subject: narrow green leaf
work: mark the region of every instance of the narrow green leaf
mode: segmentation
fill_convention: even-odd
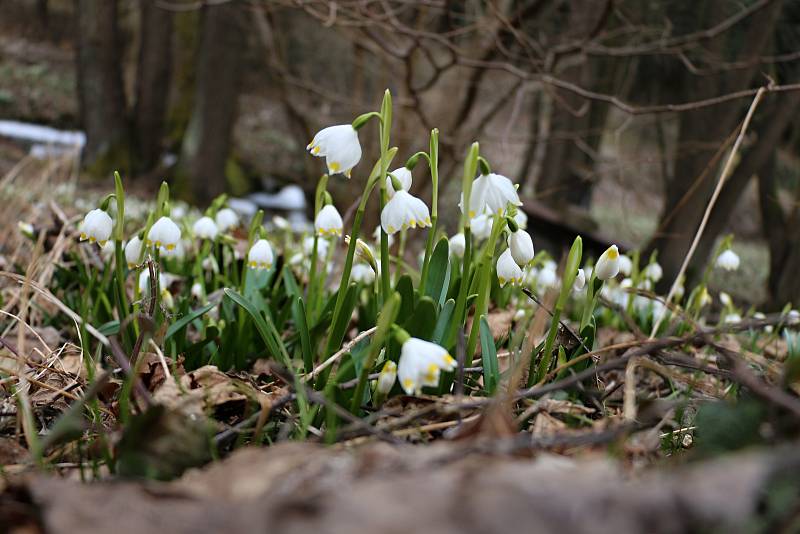
[[[432,341],[441,345],[447,332],[447,328],[451,321],[455,306],[455,300],[451,298],[446,301],[438,317],[432,337]]]
[[[480,316],[480,337],[482,356],[484,383],[488,395],[490,395],[494,393],[499,382],[499,369],[495,344],[491,331],[485,316]]]
[[[193,321],[206,313],[213,308],[217,304],[211,303],[197,309],[186,315],[168,327],[164,340],[167,340],[176,334]]]
[[[425,294],[433,299],[441,308],[446,298],[447,290],[449,285],[450,271],[449,246],[447,238],[442,237],[435,247],[431,257],[427,279],[425,287]]]
[[[429,340],[432,336],[437,322],[436,303],[429,297],[425,296],[420,299],[414,310],[413,314],[404,321],[404,328],[413,336],[422,339]]]
[[[263,316],[253,304],[231,288],[225,288],[223,293],[235,303],[242,307],[252,318],[260,335],[265,343],[272,356],[277,358],[287,367],[291,368],[291,364],[289,356],[279,334],[275,328],[268,310]]]
[[[313,355],[309,331],[306,319],[306,311],[302,297],[298,297],[292,301],[292,313],[295,326],[300,336],[302,356],[303,356],[304,370],[307,373],[313,371]]]

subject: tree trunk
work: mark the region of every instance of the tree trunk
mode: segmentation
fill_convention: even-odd
[[[158,8],[155,0],[140,0],[141,31],[136,84],[136,97],[133,120],[135,135],[135,172],[145,172],[152,169],[158,162],[161,152],[165,126],[165,117],[169,101],[172,59],[173,16],[171,11]]]
[[[121,54],[117,21],[117,0],[76,0],[77,38],[77,75],[80,116],[87,138],[84,154],[84,162],[94,174],[101,175],[112,169],[127,169],[129,162],[125,99],[121,69]]]
[[[226,184],[225,171],[230,149],[233,128],[237,115],[237,102],[240,89],[241,70],[246,42],[245,13],[240,3],[225,3],[216,5],[207,5],[203,8],[193,111],[183,141],[181,159],[185,178],[189,180],[189,194],[196,201],[205,203],[224,192]]]
[[[678,272],[692,242],[718,178],[718,164],[706,170],[721,145],[735,128],[743,111],[743,103],[735,101],[721,105],[709,106],[681,114],[673,180],[667,184],[665,205],[658,229],[648,248],[659,252],[659,259],[664,271],[663,285],[671,284]],[[729,30],[707,43],[707,51],[723,60],[747,61],[758,57],[769,43],[781,6],[779,0],[751,15],[742,31]],[[758,61],[752,61],[750,67],[713,74],[685,74],[684,92],[688,99],[699,100],[749,87],[758,67]],[[725,17],[722,1],[719,6],[709,5],[710,18],[704,22],[707,27]],[[690,285],[698,272],[699,261],[687,273],[687,280]],[[707,242],[712,242],[717,237],[707,230]],[[707,259],[708,250],[700,251],[698,258]],[[739,53],[730,59],[730,51],[739,48]]]

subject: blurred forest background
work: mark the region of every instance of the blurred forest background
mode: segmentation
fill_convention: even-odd
[[[297,183],[310,195],[323,166],[303,151],[316,130],[378,107],[384,87],[392,90],[397,108],[392,143],[401,148],[400,159],[426,147],[430,128],[441,129],[444,206],[456,205],[462,156],[476,139],[496,170],[517,182],[532,219],[529,229],[538,244],[547,239],[540,219],[574,232],[590,232],[649,252],[657,249],[666,284],[673,280],[690,245],[740,125],[758,87],[771,87],[757,111],[695,256],[690,276],[698,276],[721,236],[733,231],[743,263],[738,296],[774,308],[800,300],[800,160],[800,0],[154,0],[0,0],[0,118],[86,132],[80,164],[87,179],[108,180],[113,168],[144,188],[168,178],[184,198],[202,205],[223,191],[236,195]],[[354,198],[378,149],[370,127],[361,135],[366,157],[350,181],[332,180],[333,194],[339,201]],[[0,176],[27,156],[19,144],[0,138]],[[427,200],[426,179],[419,171],[413,190]],[[452,230],[456,210],[443,210],[443,222]]]

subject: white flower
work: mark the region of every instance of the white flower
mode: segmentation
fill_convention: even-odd
[[[329,241],[325,239],[317,239],[317,252],[318,258],[326,258],[329,246]],[[310,257],[313,252],[313,248],[314,238],[309,236],[304,238],[303,243],[303,250],[305,254]]]
[[[285,218],[279,215],[275,215],[272,219],[273,225],[277,228],[284,231],[290,229],[291,225],[289,221]]]
[[[483,214],[471,219],[470,224],[472,234],[478,241],[482,241],[486,239],[490,236],[493,224],[493,217],[489,215]]]
[[[578,269],[576,277],[573,284],[573,289],[576,291],[580,291],[584,288],[586,281],[586,276],[583,268]]]
[[[661,266],[657,262],[653,262],[644,269],[643,276],[649,280],[656,283],[663,277],[663,270]]]
[[[32,224],[22,221],[18,221],[17,226],[20,232],[25,236],[29,238],[34,238],[34,227]]]
[[[220,232],[225,232],[229,229],[237,227],[239,224],[239,218],[235,211],[229,208],[223,208],[216,213],[215,220],[216,224]]]
[[[595,267],[595,273],[597,279],[606,280],[616,277],[619,271],[619,253],[616,245],[612,245],[600,256]]]
[[[520,267],[515,261],[509,248],[507,248],[500,256],[497,261],[496,268],[499,283],[502,288],[508,283],[512,285],[518,285],[522,283],[523,273]]]
[[[800,323],[800,311],[792,309],[786,313],[787,323],[791,325]]]
[[[87,213],[79,228],[81,241],[87,240],[91,243],[97,242],[100,246],[104,245],[111,235],[113,225],[111,217],[104,211],[100,209],[93,209]]]
[[[353,264],[351,271],[351,281],[358,283],[363,283],[367,285],[372,284],[375,279],[375,273],[370,266],[362,263]]]
[[[558,277],[555,269],[551,268],[542,268],[538,273],[536,278],[537,286],[542,289],[545,290],[550,288],[554,288],[558,286]]]
[[[138,264],[141,256],[142,246],[142,241],[136,234],[125,246],[124,251],[127,264],[129,268],[132,268]]]
[[[101,256],[105,262],[108,262],[114,255],[115,250],[115,246],[113,242],[107,241],[101,248],[100,253],[101,251]]]
[[[675,290],[673,296],[674,299],[679,302],[681,301],[685,293],[685,288],[683,284],[679,282],[675,287]]]
[[[267,269],[271,268],[274,260],[273,251],[268,241],[264,239],[260,239],[254,243],[248,254],[248,266],[253,269]]]
[[[517,230],[508,237],[508,245],[511,255],[516,263],[521,267],[523,267],[533,260],[534,254],[534,248],[531,236],[525,230]]]
[[[727,324],[736,324],[741,322],[741,317],[739,314],[735,313],[730,313],[725,316],[723,322]]]
[[[168,251],[174,250],[177,246],[181,237],[181,229],[168,217],[162,216],[151,227],[147,235],[146,244],[149,246],[154,245],[162,248]]]
[[[434,386],[438,384],[441,370],[450,371],[454,369],[456,362],[442,346],[420,339],[411,337],[403,343],[397,372],[402,389],[408,394],[419,393],[423,386]]]
[[[325,157],[329,174],[343,173],[349,179],[353,167],[359,162],[362,154],[357,132],[349,123],[325,128],[317,133],[307,148],[312,155],[319,157]]]
[[[527,227],[528,218],[526,213],[521,210],[517,210],[516,214],[513,218],[517,224],[519,228],[525,230]]]
[[[377,392],[383,395],[387,395],[391,390],[396,380],[397,374],[397,364],[389,359],[384,365],[379,375],[376,388]]]
[[[138,286],[141,293],[149,293],[149,286],[150,276],[149,269],[144,269],[140,274],[138,280]],[[162,293],[166,291],[169,284],[167,278],[164,273],[159,273],[159,289]]]
[[[317,235],[325,237],[326,236],[341,236],[343,229],[343,221],[341,216],[335,206],[328,204],[322,208],[316,216],[314,224]]]
[[[633,266],[632,260],[627,255],[621,254],[623,255],[619,255],[619,273],[626,277],[630,276],[632,272]]]
[[[740,259],[738,255],[731,249],[727,249],[719,255],[716,261],[716,266],[723,269],[727,271],[734,271],[738,269],[740,265]]]
[[[409,191],[412,184],[412,174],[411,170],[405,167],[401,167],[390,172],[400,183],[404,191]],[[387,194],[389,198],[393,197],[395,193],[394,187],[392,181],[391,176],[386,176],[386,184]]]
[[[214,220],[207,216],[204,216],[196,221],[193,226],[193,231],[196,236],[202,239],[209,239],[211,240],[215,239],[219,232],[217,225]]]
[[[431,226],[430,214],[427,205],[420,199],[412,195],[406,191],[398,191],[386,204],[381,214],[381,225],[386,233],[391,235],[397,232],[408,228],[427,227]]]
[[[724,292],[720,292],[719,297],[720,301],[723,305],[724,306],[728,307],[732,306],[732,300],[731,296],[727,293],[723,291]]]
[[[190,291],[190,295],[194,298],[198,300],[202,300],[204,291],[203,292],[203,287],[201,283],[196,282],[191,285]]]
[[[491,213],[504,213],[508,203],[519,206],[522,205],[515,187],[509,178],[498,174],[492,173],[480,176],[473,181],[468,215],[471,219],[488,208]]]
[[[449,248],[452,254],[459,258],[462,258],[465,252],[466,243],[465,241],[465,237],[463,233],[458,233],[449,238]]]

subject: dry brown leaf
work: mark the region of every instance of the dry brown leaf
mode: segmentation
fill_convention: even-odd
[[[174,409],[187,413],[195,414],[208,413],[220,406],[230,403],[246,403],[249,399],[257,403],[259,393],[246,382],[232,378],[220,371],[214,365],[207,365],[181,376],[178,383],[174,377],[168,379],[155,391],[154,399],[158,402]]]

